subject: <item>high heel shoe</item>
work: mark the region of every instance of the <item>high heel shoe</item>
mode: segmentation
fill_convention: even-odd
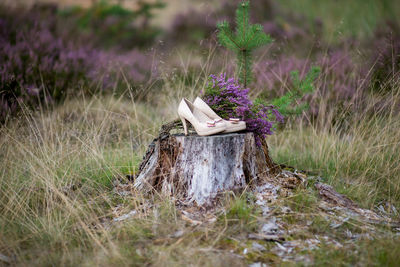
[[[224,120],[215,113],[201,98],[197,97],[193,103],[193,105],[204,113],[213,120],[217,122],[221,121],[225,122],[226,126],[224,133],[229,133],[241,131],[246,129],[246,123],[236,118],[231,118],[228,120]]]
[[[225,131],[226,127],[225,123],[217,122],[208,116],[199,109],[194,106],[190,101],[184,98],[180,103],[178,108],[178,112],[179,116],[182,121],[184,129],[185,135],[188,135],[188,131],[186,122],[188,121],[191,123],[198,135],[202,136],[206,136],[215,134]]]

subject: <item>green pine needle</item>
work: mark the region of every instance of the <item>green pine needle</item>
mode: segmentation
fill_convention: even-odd
[[[288,92],[282,96],[273,100],[272,104],[277,107],[280,113],[285,116],[289,115],[298,114],[309,108],[309,104],[305,103],[295,106],[295,101],[301,99],[305,94],[311,93],[315,90],[313,85],[318,76],[320,72],[320,68],[313,66],[309,71],[306,76],[302,79],[300,79],[298,70],[291,72],[291,77],[293,88]]]
[[[218,38],[220,44],[233,51],[237,54],[237,72],[239,77],[239,81],[243,84],[245,88],[251,83],[253,75],[252,74],[252,67],[253,63],[252,58],[252,53],[254,49],[268,44],[272,42],[272,40],[269,35],[265,34],[262,25],[258,24],[252,25],[249,22],[249,1],[243,1],[238,6],[236,13],[236,31],[233,33],[228,22],[223,22],[218,24],[217,27],[219,31]]]

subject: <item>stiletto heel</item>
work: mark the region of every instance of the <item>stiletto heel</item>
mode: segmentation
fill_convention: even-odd
[[[186,99],[182,99],[179,105],[178,110],[178,114],[182,122],[184,129],[185,135],[188,135],[187,122],[191,124],[199,136],[206,136],[216,134],[222,132],[226,129],[226,124],[212,119],[199,109],[194,106],[190,101]]]
[[[182,122],[184,130],[185,137],[186,135],[187,137],[188,133],[186,121],[186,119],[181,116],[180,117],[180,118]]]

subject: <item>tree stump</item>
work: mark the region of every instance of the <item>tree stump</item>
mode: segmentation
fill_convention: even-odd
[[[135,181],[135,187],[145,191],[156,190],[182,198],[186,201],[196,203],[200,205],[206,204],[220,192],[224,191],[241,189],[255,181],[266,178],[277,171],[277,167],[269,157],[266,143],[263,144],[263,149],[256,146],[253,133],[230,133],[203,137],[195,135],[161,135],[151,143],[139,168],[139,173]]]

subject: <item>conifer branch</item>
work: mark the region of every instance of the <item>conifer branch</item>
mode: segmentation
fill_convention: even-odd
[[[237,52],[237,72],[240,82],[246,87],[252,82],[252,66],[253,64],[251,56],[255,48],[268,44],[272,41],[270,37],[264,33],[262,26],[258,24],[252,25],[249,22],[249,1],[243,1],[238,6],[236,13],[236,30],[235,34],[232,33],[228,22],[224,22],[217,25],[219,31],[218,36],[219,42],[230,50]]]

